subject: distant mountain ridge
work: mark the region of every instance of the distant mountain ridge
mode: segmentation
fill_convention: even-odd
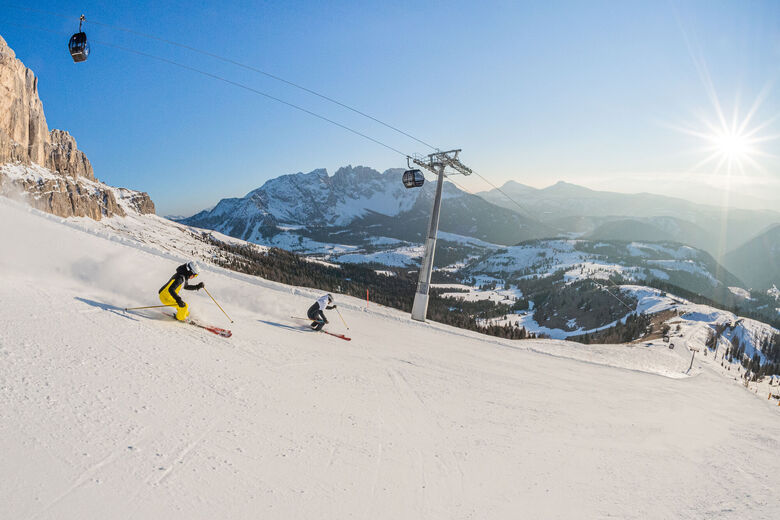
[[[389,170],[383,173],[361,166],[339,168],[331,178],[325,169],[317,169],[310,172],[283,175],[270,180],[241,198],[222,199],[211,211],[204,211],[183,220],[187,223],[210,221],[217,222],[224,226],[224,222],[230,222],[229,226],[234,228],[239,221],[243,224],[260,223],[264,225],[343,226],[371,211],[375,211],[392,216],[409,209],[414,202],[413,198],[405,196],[405,189],[400,182],[400,170]]]
[[[630,219],[659,228],[656,233],[666,230],[668,238],[703,249],[717,257],[740,246],[771,225],[780,222],[780,212],[765,210],[724,209],[714,205],[697,204],[684,199],[646,193],[628,194],[593,190],[561,181],[546,188],[538,189],[509,180],[500,188],[524,208],[526,213],[564,233],[592,234],[601,236],[618,230],[597,229],[610,221]],[[477,194],[496,205],[520,211],[517,205],[495,189]],[[639,225],[637,231],[642,234],[647,234],[650,228]],[[611,235],[604,238],[618,239],[626,236]],[[623,234],[627,227],[624,221],[623,229],[619,234]]]
[[[683,243],[706,251],[715,241],[713,234],[695,224],[672,217],[652,217],[645,219],[618,218],[607,220],[590,232],[584,234],[582,238],[593,240],[614,240],[652,242],[674,242]]]
[[[413,190],[404,188],[401,181],[402,169],[390,169],[382,173],[364,166],[346,166],[339,169],[330,177],[324,169],[281,176],[267,181],[264,185],[241,198],[222,199],[211,211],[204,211],[180,221],[185,224],[214,230],[252,242],[263,243],[269,237],[284,232],[292,232],[330,242],[354,241],[360,237],[382,236],[406,240],[420,240],[427,230],[435,187],[434,183],[427,183],[421,188]],[[445,183],[439,229],[496,243],[508,245],[524,240],[555,235],[555,229],[528,217],[490,203],[477,196],[463,192],[450,183]]]
[[[739,248],[727,254],[724,259],[725,266],[731,270],[753,288],[768,289],[780,285],[780,225],[775,225]]]
[[[684,244],[708,252],[719,265],[724,265],[724,252],[732,243],[745,244],[767,222],[780,221],[780,212],[741,210],[724,215],[718,207],[693,204],[684,200],[660,195],[601,192],[564,182],[540,190],[511,181],[501,188],[528,211],[524,214],[502,194],[496,191],[472,195],[445,181],[439,227],[442,237],[436,262],[439,267],[467,261],[487,250],[462,238],[471,238],[499,246],[509,246],[535,239],[572,238],[594,241]],[[271,179],[242,198],[221,199],[216,206],[180,221],[186,224],[213,230],[258,244],[276,246],[306,254],[317,254],[335,261],[387,262],[391,265],[407,265],[420,253],[412,250],[425,239],[436,184],[429,182],[419,189],[406,190],[400,180],[403,169],[392,169],[382,172],[363,166],[346,166],[339,169],[331,176],[323,169],[284,175]],[[776,262],[768,260],[759,279],[752,277],[758,285],[778,279]],[[741,278],[748,270],[736,259],[728,265]]]

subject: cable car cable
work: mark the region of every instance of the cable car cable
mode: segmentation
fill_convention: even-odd
[[[394,126],[351,106],[311,89],[263,70],[223,56],[171,40],[144,33],[137,31],[92,20],[88,20],[88,22],[137,35],[142,37],[159,41],[205,55],[224,62],[258,73],[275,80],[289,85],[337,105],[358,114],[384,126],[432,149],[437,150],[434,146]]]
[[[511,201],[527,214],[530,214],[530,211],[524,207],[516,201],[506,193],[484,177],[484,176],[475,171],[473,173],[480,177],[483,180],[495,189],[501,193],[507,198]]]
[[[218,54],[214,53],[172,40],[130,29],[94,20],[89,19],[85,22],[125,32],[148,39],[154,40],[185,49],[258,73],[275,80],[289,85],[337,105],[369,119],[405,136],[434,150],[439,150],[432,145],[396,127],[362,111],[314,90],[258,68]],[[72,17],[61,14],[35,9],[16,6],[9,6],[17,9],[67,18]]]
[[[173,60],[99,40],[91,39],[93,43],[113,48],[170,64],[227,83],[273,100],[322,120],[332,124],[386,148],[405,157],[409,155],[393,147],[352,128],[300,106],[271,95],[249,86],[197,68],[177,62]],[[30,25],[11,23],[6,24],[24,28],[38,30],[55,34],[61,34],[61,32]]]
[[[402,130],[361,111],[311,89],[262,70],[226,57],[171,40],[126,28],[89,19],[86,22],[122,31],[183,48],[256,72],[314,95],[361,115],[416,141],[434,150],[440,149]],[[161,57],[109,43],[92,40],[97,43],[161,61],[211,77],[251,91],[289,106],[331,123],[376,143],[404,156],[408,155],[367,135],[297,105],[288,102],[247,86],[208,72]],[[477,172],[473,172],[491,186],[501,193],[527,214],[529,211],[502,190]],[[71,16],[38,9],[16,6],[8,6],[16,9],[56,16],[69,19]],[[469,190],[456,182],[448,179],[463,191],[472,194]]]
[[[399,154],[407,158],[408,154],[369,136],[326,117],[299,106],[245,85],[209,72],[177,62],[173,60],[99,40],[91,39],[92,42],[98,44],[150,58],[186,69],[233,85],[263,96],[301,111],[335,125],[371,141]],[[448,177],[447,180],[459,188],[463,192],[473,195],[472,192],[460,184]],[[38,27],[28,26],[26,27],[57,34],[61,34],[57,31],[54,31]],[[19,24],[10,24],[13,25],[24,27]],[[29,9],[24,9],[41,12],[37,10]],[[423,142],[426,146],[433,147]]]
[[[395,148],[354,129],[305,108],[246,85],[203,70],[162,57],[110,43],[93,39],[92,42],[153,59],[173,65],[227,83],[273,100],[295,109],[332,124],[384,147],[405,157],[407,154]]]
[[[591,280],[594,284],[600,287],[615,298],[617,300],[633,313],[634,312],[637,310],[627,304],[610,291],[607,287],[599,283],[594,280]]]
[[[436,151],[440,149],[394,126],[384,122],[368,114],[311,89],[268,72],[223,56],[171,40],[134,30],[90,19],[87,22],[154,40],[202,54],[261,74],[299,89],[326,100],[376,122],[401,134]],[[335,124],[396,152],[402,153],[396,149],[329,119],[287,102],[261,92],[255,91],[260,94],[288,105]],[[130,49],[114,45],[118,49],[157,59],[213,77],[254,91],[251,87],[246,87],[231,81],[189,66],[182,65],[170,60]],[[479,177],[502,194],[526,214],[531,213],[505,192],[477,172],[473,172]],[[51,15],[69,19],[71,16],[38,9],[18,6],[9,6],[16,9]],[[450,180],[454,184],[464,191],[471,194],[471,192],[455,182]],[[103,45],[111,46],[113,45],[102,41]]]

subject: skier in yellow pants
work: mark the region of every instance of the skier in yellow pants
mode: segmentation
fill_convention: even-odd
[[[189,314],[188,305],[180,298],[179,293],[182,287],[186,290],[198,290],[205,287],[203,282],[191,286],[188,281],[198,276],[199,269],[196,263],[191,261],[178,267],[175,274],[171,278],[159,291],[159,296],[160,300],[163,304],[177,307],[176,319],[180,321],[185,321]]]

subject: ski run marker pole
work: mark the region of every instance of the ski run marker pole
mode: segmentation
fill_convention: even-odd
[[[225,315],[229,320],[231,323],[235,323],[234,322],[227,314],[209,292],[204,286],[203,288],[209,296]]]

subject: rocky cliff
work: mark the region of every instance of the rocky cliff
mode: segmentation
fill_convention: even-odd
[[[116,189],[96,181],[92,167],[86,155],[78,149],[74,138],[66,131],[55,129],[49,131],[37,87],[37,78],[17,57],[0,35],[0,167],[0,194],[23,193],[34,207],[63,217],[85,216],[98,220],[103,217],[124,216],[127,209],[141,213],[154,213],[154,205],[147,193],[124,191],[120,194]],[[117,196],[123,199],[123,203],[118,203]]]

